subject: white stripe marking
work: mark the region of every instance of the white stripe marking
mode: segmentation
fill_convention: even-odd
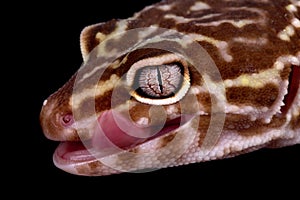
[[[255,38],[257,39],[252,38],[240,37],[235,37],[237,38],[233,38],[234,43],[235,42],[242,43],[246,43],[248,45],[266,45],[268,43],[268,39],[263,37]]]
[[[282,40],[286,41],[290,41],[290,39],[295,33],[294,27],[291,25],[286,26],[288,27],[284,27],[286,28],[278,33],[278,37]]]
[[[193,25],[200,26],[218,26],[221,24],[225,23],[229,23],[238,28],[241,28],[247,25],[258,23],[254,20],[229,20],[225,19],[223,20],[201,23],[202,22],[197,22]],[[164,16],[167,19],[171,19],[175,20],[178,24],[183,23],[188,23],[194,21],[198,21],[204,19],[209,19],[210,17],[214,17],[218,15],[219,14],[214,14],[209,16],[205,16],[202,18],[186,18],[181,16],[177,16],[172,14],[168,14]]]
[[[110,79],[105,81],[101,81],[96,85],[86,89],[79,93],[74,93],[72,94],[72,98],[70,98],[69,104],[75,109],[79,108],[79,107],[84,100],[93,97],[91,98],[95,98],[98,96],[102,95],[106,92],[112,90],[118,82],[119,78],[120,79],[116,74],[112,74],[110,77]]]
[[[297,12],[297,7],[295,5],[291,4],[287,6],[286,5],[286,10],[288,10],[290,12]]]
[[[168,11],[172,9],[173,5],[173,4],[169,5],[163,5],[156,7],[159,9],[163,11]]]
[[[291,22],[292,25],[296,28],[300,28],[300,20],[296,18],[293,18]]]
[[[222,24],[227,23],[231,24],[236,27],[239,28],[241,28],[247,25],[251,24],[255,24],[257,22],[253,20],[237,20],[239,21],[233,20],[218,20],[220,21],[216,21],[207,23],[197,23],[194,25],[209,26],[218,26]]]
[[[193,11],[197,11],[201,10],[210,9],[211,8],[208,4],[201,2],[196,2],[192,7],[191,5],[190,10]]]
[[[197,41],[205,41],[213,45],[218,48],[221,55],[226,62],[230,62],[234,59],[233,58],[228,52],[228,43],[224,41],[217,40],[213,38],[206,36],[205,36],[198,34],[188,34],[191,38]]]

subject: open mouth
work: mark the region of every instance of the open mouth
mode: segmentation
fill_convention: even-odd
[[[291,106],[295,98],[299,87],[300,81],[300,68],[297,66],[292,66],[292,69],[291,74],[289,78],[289,82],[288,93],[285,97],[284,102],[285,105],[282,107],[281,108],[282,113],[285,114],[287,113]]]
[[[60,143],[54,154],[54,162],[56,165],[75,164],[83,163],[93,161],[99,158],[118,153],[125,150],[129,150],[141,144],[162,136],[175,130],[192,118],[189,116],[183,115],[171,120],[166,121],[166,123],[160,126],[139,127],[128,121],[121,118],[116,120],[116,116],[112,114],[112,111],[105,111],[98,119],[98,126],[94,129],[94,133],[91,139],[83,141],[65,141]]]

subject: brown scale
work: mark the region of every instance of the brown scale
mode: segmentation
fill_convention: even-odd
[[[248,117],[250,116],[243,115],[231,114],[227,114],[226,117],[224,126],[223,130],[226,131],[232,132],[233,131],[238,134],[242,136],[252,136],[261,134],[271,130],[276,130],[282,126],[283,126],[286,121],[286,119],[279,116],[275,116],[270,123],[265,123],[260,120],[257,120],[253,121]],[[198,143],[198,145],[200,148],[205,138],[210,124],[211,116],[200,116],[199,126],[198,129],[201,134]]]
[[[204,110],[202,111],[207,112],[211,112],[211,108],[212,104],[211,101],[211,94],[209,93],[201,93],[197,95],[197,98],[200,104],[204,106]]]
[[[228,102],[237,105],[253,105],[259,107],[260,107],[264,106],[269,107],[273,105],[279,93],[279,90],[277,86],[272,84],[266,84],[265,86],[261,88],[243,87],[235,87],[227,88],[226,91],[226,97]]]
[[[116,27],[116,24],[118,20],[114,19],[107,22],[96,25],[94,25],[88,29],[90,30],[82,33],[84,34],[81,35],[81,40],[85,41],[89,41],[90,42],[83,44],[86,45],[85,48],[88,52],[90,52],[102,41],[97,40],[96,37],[97,33],[99,32],[104,34],[107,35],[114,31]]]
[[[225,124],[224,126],[224,130],[232,130],[238,134],[245,136],[251,136],[263,133],[267,131],[267,130],[276,129],[280,128],[286,121],[286,119],[275,115],[270,123],[265,123],[260,120],[257,120],[253,121],[248,117],[250,116],[240,115],[235,115],[231,114],[226,116]]]

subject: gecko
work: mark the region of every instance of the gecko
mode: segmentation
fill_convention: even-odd
[[[53,163],[59,168],[71,174],[87,176],[100,176],[130,172],[147,172],[158,169],[228,158],[251,152],[263,148],[277,148],[300,144],[300,0],[200,0],[165,0],[148,6],[127,19],[114,19],[85,27],[80,34],[80,47],[84,63],[73,76],[60,88],[43,102],[40,114],[40,124],[47,139],[61,142],[53,154]]]

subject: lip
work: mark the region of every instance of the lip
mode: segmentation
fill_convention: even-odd
[[[82,141],[64,141],[60,143],[55,151],[53,158],[54,162],[57,167],[61,168],[66,165],[86,163],[95,161],[98,158],[114,154],[125,150],[129,150],[141,144],[162,136],[173,131],[177,129],[191,118],[191,116],[180,116],[174,119],[170,120],[166,122],[161,130],[155,134],[148,137],[135,137],[127,134],[119,128],[118,124],[117,124],[112,116],[111,111],[104,111],[98,119],[98,126],[95,127],[94,134],[92,138],[88,140]],[[148,133],[150,128],[155,129],[155,126],[146,128],[136,127],[132,127],[132,124],[125,120],[124,123],[121,122],[122,125],[128,128],[132,128],[134,132],[138,131]]]
[[[60,159],[60,162],[64,160],[66,162],[75,162],[73,163],[79,162],[83,162],[90,161],[95,159],[95,157],[91,155],[90,151],[88,150],[82,142],[72,142],[68,141],[66,142],[60,142],[60,143],[56,149],[55,153],[55,157],[56,159]]]
[[[300,82],[300,68],[295,66],[292,66],[292,69],[291,74],[289,78],[289,82],[288,93],[285,97],[284,99],[284,103],[285,105],[281,107],[281,112],[284,114],[286,114],[290,108],[293,102],[296,97],[296,96]]]

